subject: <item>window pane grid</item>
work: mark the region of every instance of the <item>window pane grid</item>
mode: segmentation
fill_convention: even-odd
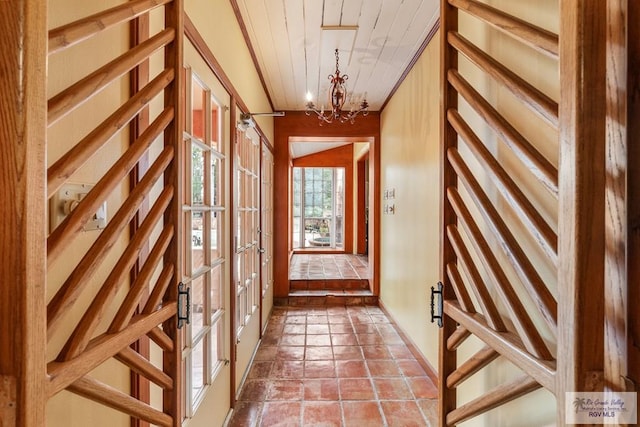
[[[226,158],[223,153],[222,130],[225,109],[201,80],[187,68],[187,96],[186,127],[183,142],[184,161],[183,214],[184,239],[182,244],[184,259],[182,276],[191,293],[191,321],[183,333],[184,386],[186,391],[184,400],[185,414],[190,416],[201,399],[207,386],[211,384],[223,364],[225,356],[224,331],[225,324],[224,293],[225,262],[223,250],[224,210],[225,164]]]

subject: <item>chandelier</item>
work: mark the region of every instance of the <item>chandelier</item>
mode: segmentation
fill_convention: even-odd
[[[324,108],[318,109],[311,100],[311,94],[307,93],[306,116],[315,113],[320,121],[319,124],[327,123],[331,123],[336,120],[342,123],[349,122],[353,124],[357,116],[362,113],[363,116],[368,115],[368,102],[364,99],[357,110],[352,109],[348,112],[343,111],[343,107],[347,98],[347,90],[345,85],[348,75],[341,75],[339,68],[339,58],[338,49],[335,50],[336,66],[335,74],[327,76],[330,82],[329,94],[328,92],[331,110],[325,113]]]

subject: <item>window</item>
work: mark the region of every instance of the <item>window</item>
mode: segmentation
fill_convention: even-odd
[[[224,109],[198,77],[187,68],[186,113],[186,128],[183,141],[184,156],[183,219],[185,233],[183,243],[183,281],[191,290],[191,323],[186,327],[183,344],[186,416],[191,415],[203,396],[204,389],[211,383],[222,367],[225,352],[224,341],[224,282],[225,256],[222,243],[223,239],[225,207],[223,199],[225,158],[221,141]]]
[[[303,168],[295,167],[293,171],[293,240],[295,248],[322,247],[340,249],[344,247],[344,200],[345,168],[325,168],[307,167]]]

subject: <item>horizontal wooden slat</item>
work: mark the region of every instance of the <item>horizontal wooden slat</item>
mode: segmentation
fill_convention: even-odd
[[[477,91],[455,70],[448,70],[448,81],[454,88],[490,127],[501,140],[512,150],[514,154],[551,194],[557,198],[558,194],[558,169],[550,162],[519,132]]]
[[[68,387],[69,391],[131,416],[148,422],[155,425],[170,427],[174,425],[172,417],[155,409],[149,405],[138,400],[114,388],[89,377],[84,377],[77,380]]]
[[[153,54],[157,50],[172,42],[175,37],[175,29],[168,28],[120,56],[51,98],[48,102],[48,126],[51,126],[67,114],[88,100],[117,78],[126,73]]]
[[[452,373],[446,378],[447,387],[454,388],[486,366],[498,357],[500,354],[490,347],[485,347],[477,352],[461,365]]]
[[[500,63],[475,46],[470,42],[456,32],[448,32],[447,39],[449,44],[465,56],[510,91],[527,106],[556,129],[558,128],[558,104],[546,95]]]
[[[119,237],[121,233],[128,225],[140,205],[173,158],[174,152],[172,147],[166,147],[136,187],[131,192],[121,207],[104,229],[79,263],[47,305],[48,326],[49,338],[55,332],[62,314],[67,308],[75,302],[86,281],[95,271],[104,259],[104,255],[108,252]]]
[[[47,169],[47,191],[50,198],[68,179],[76,171],[83,165],[112,137],[126,126],[129,121],[166,87],[174,80],[174,70],[167,69],[161,72],[156,78],[137,93],[73,147]]]
[[[449,225],[446,230],[447,236],[452,246],[462,268],[465,272],[470,282],[470,286],[475,295],[477,300],[481,307],[482,311],[490,325],[497,331],[506,331],[506,327],[502,318],[493,300],[493,297],[489,291],[472,258],[470,253],[464,243],[456,225]]]
[[[115,358],[137,373],[143,376],[165,390],[173,390],[173,379],[161,370],[155,366],[148,360],[130,347],[126,347],[116,355]]]
[[[47,239],[47,254],[49,258],[49,265],[54,261],[68,244],[72,238],[76,237],[90,218],[91,219],[100,206],[127,175],[155,140],[169,124],[174,116],[173,110],[167,108],[128,149],[96,184],[78,204],[74,210],[53,230]]]
[[[56,28],[49,31],[48,38],[48,50],[49,54],[57,53],[84,40],[88,39],[111,27],[131,20],[173,0],[137,0],[122,4],[71,23]]]
[[[454,169],[475,203],[486,222],[490,227],[495,237],[510,263],[550,328],[551,332],[555,335],[557,328],[557,302],[546,285],[494,206],[460,155],[457,149],[451,147],[448,151],[448,160]]]
[[[144,291],[147,287],[158,264],[162,259],[169,244],[174,235],[174,230],[172,225],[164,228],[162,232],[156,241],[144,264],[115,316],[109,328],[108,332],[113,333],[123,329],[127,325],[140,302]]]
[[[473,0],[449,0],[449,4],[474,16],[483,20],[489,24],[520,40],[538,51],[551,57],[557,60],[559,47],[558,35],[529,23],[483,3]]]
[[[447,349],[451,351],[456,349],[472,334],[467,329],[461,326],[458,326],[455,331],[451,334],[447,340]]]
[[[463,309],[470,313],[474,313],[476,312],[475,308],[457,267],[455,263],[450,263],[446,266],[447,274],[454,289],[455,294]]]
[[[523,376],[505,384],[499,386],[474,400],[459,407],[448,414],[446,419],[447,425],[456,425],[497,407],[505,404],[540,388],[542,386],[533,379],[527,376]]]
[[[516,212],[520,220],[526,227],[530,235],[534,238],[553,265],[557,265],[557,235],[527,198],[517,185],[492,155],[463,119],[457,111],[449,110],[448,117],[450,122],[456,131],[462,138],[470,150],[483,166],[485,171],[491,176],[493,183],[503,197]]]
[[[47,368],[49,376],[48,396],[51,397],[64,389],[115,355],[135,341],[141,336],[156,328],[159,324],[176,315],[177,303],[173,301],[152,314],[140,317],[127,328],[115,334],[106,334],[96,338],[81,356],[66,362],[59,362],[55,361],[48,363]]]
[[[519,337],[515,334],[511,332],[498,332],[492,329],[487,323],[483,316],[477,313],[472,315],[464,312],[456,301],[445,301],[444,306],[445,313],[489,346],[494,349],[511,362],[530,376],[535,379],[544,387],[553,393],[555,390],[555,378],[556,362],[542,360],[534,356],[527,350]]]
[[[153,206],[119,258],[115,265],[79,322],[58,356],[59,361],[69,360],[76,357],[86,348],[96,328],[102,321],[105,313],[120,287],[125,283],[131,269],[134,265],[141,250],[150,237],[152,232],[162,218],[174,195],[174,190],[173,186],[166,186],[158,197]]]
[[[489,274],[494,284],[494,288],[500,296],[509,314],[510,318],[529,351],[534,355],[546,360],[551,360],[552,356],[548,349],[546,344],[526,310],[521,300],[508,279],[489,245],[458,192],[456,188],[450,187],[447,191],[447,196],[459,220],[466,230],[472,244],[485,267],[485,271]]]

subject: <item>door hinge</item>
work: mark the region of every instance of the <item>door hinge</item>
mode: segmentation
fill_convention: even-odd
[[[192,290],[183,283],[181,281],[178,285],[178,294],[177,321],[178,319],[177,326],[179,329],[183,327],[185,323],[190,324],[191,316],[191,298],[190,291]]]
[[[431,323],[437,320],[437,324],[441,329],[443,326],[443,291],[442,293],[443,286],[442,282],[438,282],[437,287],[437,291],[432,285],[431,290],[430,301],[431,319]],[[436,305],[437,304],[438,311],[436,315]],[[436,294],[438,295],[436,298]]]

